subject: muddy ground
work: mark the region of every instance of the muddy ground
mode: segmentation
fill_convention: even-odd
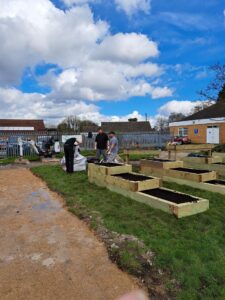
[[[57,194],[50,192],[44,183],[33,175],[27,168],[17,169],[0,169],[0,300],[15,299],[52,299],[107,300],[114,299],[126,292],[138,288],[137,282],[132,278],[118,269],[109,259],[104,244],[98,240],[85,224],[67,211],[63,206],[63,201]]]

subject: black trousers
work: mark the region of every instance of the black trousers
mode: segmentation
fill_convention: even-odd
[[[74,169],[73,171],[74,163],[74,147],[69,145],[64,145],[64,149],[66,164],[66,171],[69,173],[73,173]]]

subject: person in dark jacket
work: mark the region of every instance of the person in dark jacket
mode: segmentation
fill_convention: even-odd
[[[102,128],[99,128],[98,131],[98,133],[95,140],[96,157],[99,161],[100,160],[102,155],[105,162],[106,159],[106,151],[108,147],[109,139],[107,134],[105,133],[104,132]]]
[[[66,171],[69,173],[73,173],[74,163],[74,146],[78,143],[76,139],[77,138],[71,138],[67,140],[64,145],[64,149],[66,164]]]

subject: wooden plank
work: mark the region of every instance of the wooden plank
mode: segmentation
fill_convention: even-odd
[[[222,158],[222,162],[225,162],[225,153],[219,152],[213,152],[212,156],[215,157],[221,157]]]
[[[141,168],[143,166],[147,167],[160,168],[166,169],[175,168],[183,167],[183,161],[162,161],[143,159],[144,160],[140,160],[140,164]]]
[[[182,161],[195,164],[209,164],[222,162],[222,157],[184,157],[183,159],[182,157]]]
[[[189,144],[177,145],[167,144],[166,149],[169,150],[175,150],[180,152],[193,151],[203,151],[212,150],[215,146],[212,144]]]
[[[96,173],[104,175],[111,175],[116,174],[127,173],[132,172],[132,165],[124,165],[111,167],[107,167],[102,165],[99,165],[91,163],[89,164],[88,165],[88,172],[89,174]]]

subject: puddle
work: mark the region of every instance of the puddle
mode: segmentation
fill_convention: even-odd
[[[30,204],[31,204],[33,210],[40,211],[48,212],[51,211],[58,211],[60,210],[62,206],[59,202],[52,199],[50,194],[43,189],[41,188],[36,191],[31,193],[27,198],[26,201]]]

